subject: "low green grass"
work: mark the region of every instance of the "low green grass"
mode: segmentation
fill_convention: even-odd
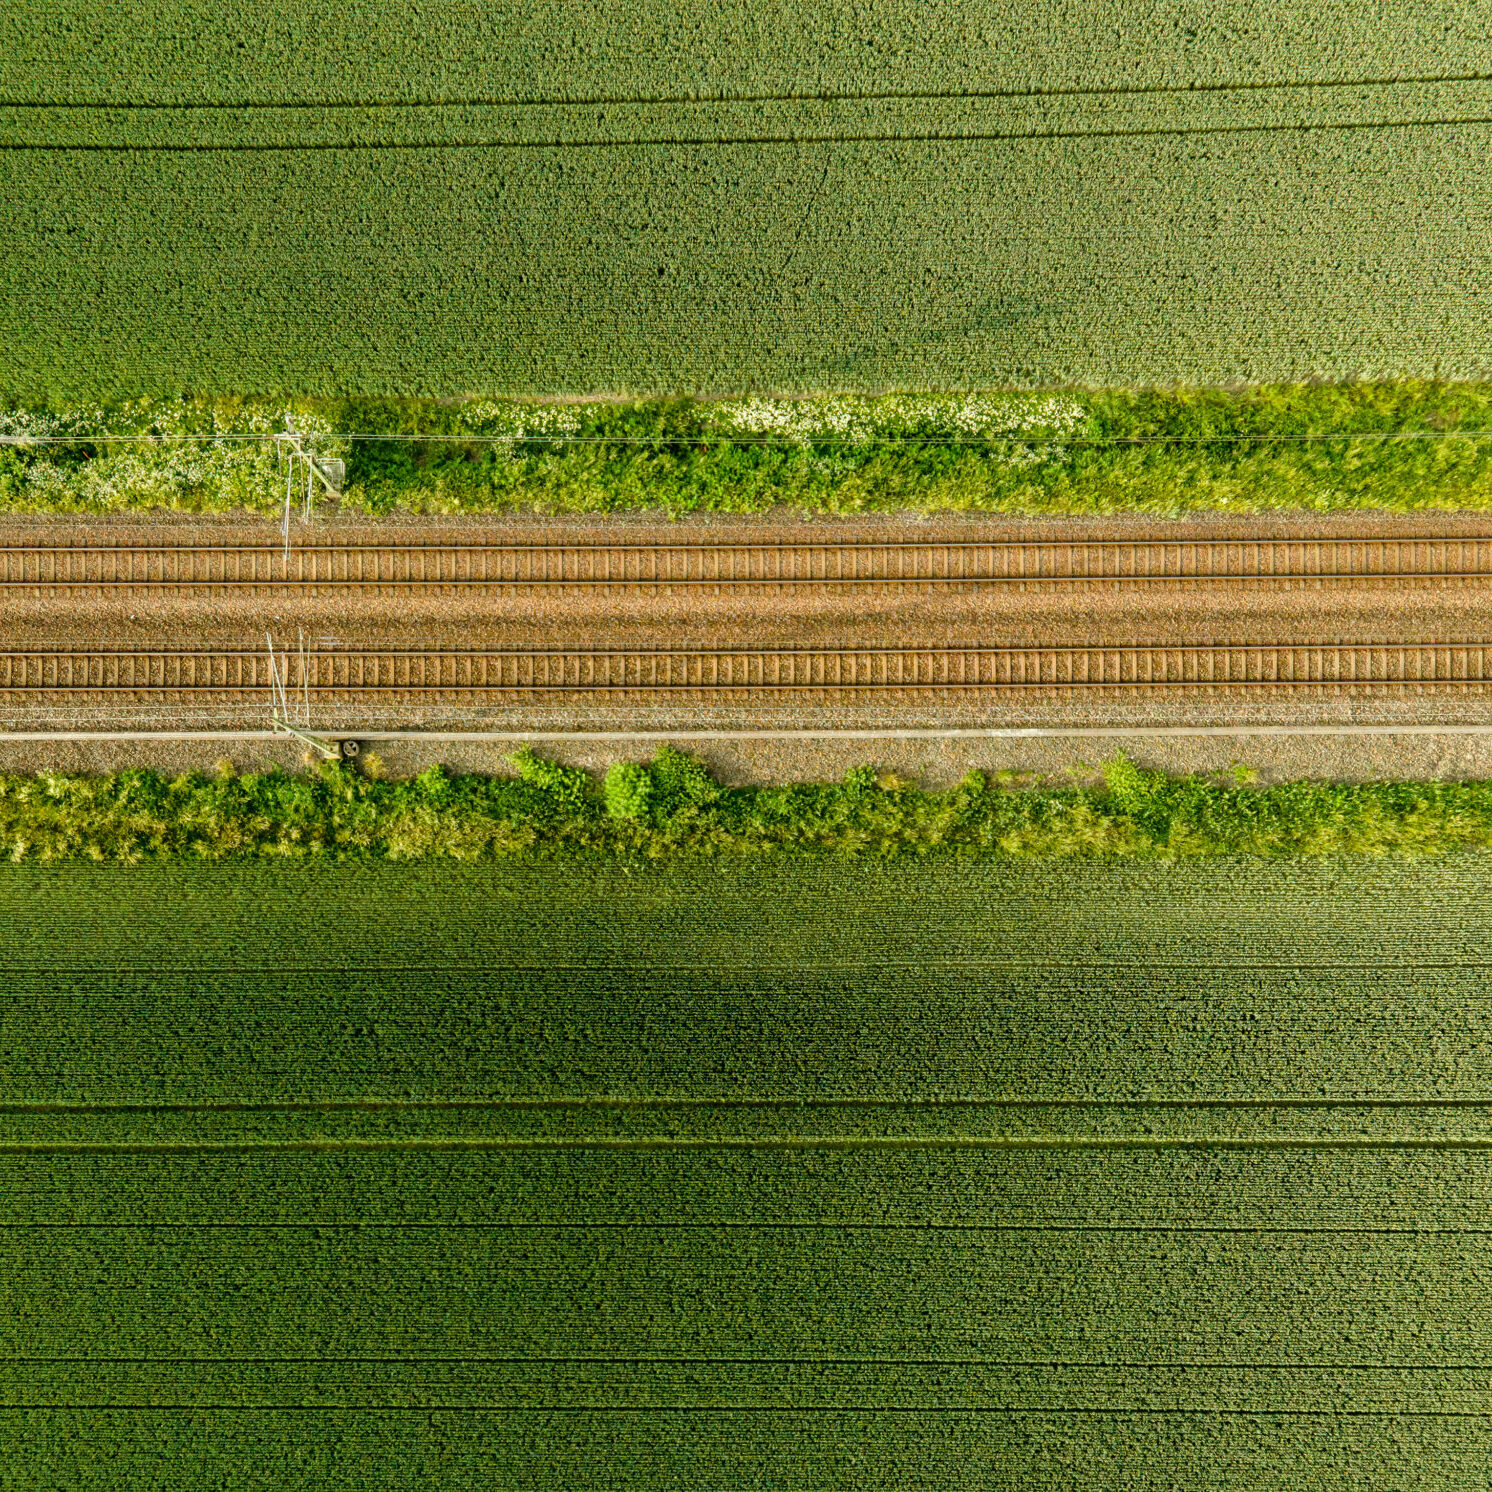
[[[971,773],[952,790],[926,792],[866,765],[837,783],[727,788],[716,782],[702,762],[666,747],[648,764],[618,763],[600,783],[584,771],[518,753],[515,776],[451,775],[437,765],[406,781],[381,781],[334,763],[302,776],[284,773],[165,776],[141,769],[100,776],[0,776],[0,854],[11,860],[280,857],[354,859],[566,857],[652,859],[686,856],[834,855],[856,857],[1198,857],[1238,854],[1293,857],[1344,853],[1429,855],[1492,844],[1492,783],[1294,783],[1256,788],[1241,767],[1230,779],[1174,778],[1141,769],[1121,756],[1106,764],[1099,783],[1055,786],[1010,774]]]
[[[0,446],[0,511],[76,513],[149,510],[274,512],[284,501],[284,478],[266,441],[228,442],[227,433],[284,430],[287,415],[299,429],[323,432],[317,448],[348,463],[341,511],[350,515],[390,513],[751,513],[782,507],[833,514],[910,510],[1035,514],[1484,509],[1492,506],[1492,385],[1404,382],[1254,388],[899,395],[877,398],[667,400],[556,404],[513,401],[325,400],[143,400],[85,409],[12,407],[0,413],[0,435],[68,438],[68,444]],[[333,440],[331,432],[393,437],[357,442]]]

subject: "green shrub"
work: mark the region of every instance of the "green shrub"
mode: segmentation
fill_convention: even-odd
[[[604,798],[608,815],[614,819],[639,820],[646,816],[653,793],[653,778],[647,767],[634,763],[616,763],[608,769],[604,782]]]
[[[583,769],[569,767],[536,756],[530,748],[524,747],[508,757],[521,779],[562,805],[579,806],[590,792],[591,778]]]
[[[686,809],[707,806],[720,800],[722,791],[702,761],[665,744],[658,749],[649,769],[656,809],[661,817],[670,817]]]

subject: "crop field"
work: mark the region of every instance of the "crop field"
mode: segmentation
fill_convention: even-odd
[[[1477,1485],[1492,1454],[1488,1393],[1492,1163],[1487,856],[1425,865],[1349,858],[1299,865],[749,865],[8,867],[0,881],[0,1427],[20,1486],[531,1488],[1290,1487],[1438,1488]]]
[[[7,0],[0,77],[0,191],[8,205],[0,264],[0,394],[91,398],[124,390],[431,394],[1223,382],[1412,374],[1486,378],[1492,41],[1473,0],[1400,0],[1382,7],[1231,0],[1202,9],[1138,0],[861,7],[833,0],[769,14],[749,4],[630,5],[361,5],[321,16],[297,0],[250,6]]]

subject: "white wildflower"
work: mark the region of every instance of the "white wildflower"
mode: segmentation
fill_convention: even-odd
[[[465,422],[476,432],[486,435],[516,438],[561,438],[578,434],[583,425],[580,410],[571,405],[548,405],[515,401],[484,401],[469,406],[464,413]]]
[[[1085,430],[1088,413],[1080,401],[1059,395],[1012,394],[847,396],[783,399],[758,398],[718,403],[709,411],[714,421],[728,431],[805,442],[828,439],[870,443],[891,437],[917,435],[927,438],[1075,438]]]

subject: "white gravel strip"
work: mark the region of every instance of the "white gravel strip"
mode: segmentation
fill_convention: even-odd
[[[1129,737],[1158,738],[1262,736],[1304,737],[1335,736],[1492,735],[1492,724],[1239,725],[1213,726],[1014,727],[927,729],[724,730],[530,731],[487,732],[383,731],[316,726],[307,733],[334,738],[349,736],[364,741],[457,742],[551,741],[908,740],[975,739],[1048,739]],[[84,731],[0,732],[0,746],[11,742],[218,741],[285,740],[285,734],[268,730],[90,732]]]

